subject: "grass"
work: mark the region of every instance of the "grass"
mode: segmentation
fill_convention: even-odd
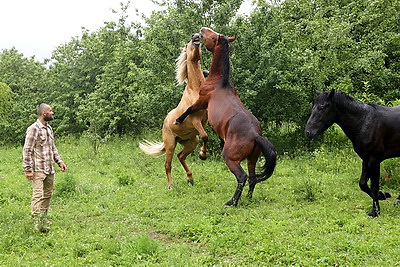
[[[53,223],[52,229],[47,235],[33,232],[29,211],[31,186],[21,171],[21,147],[0,147],[0,266],[7,266],[237,266],[400,266],[400,248],[398,244],[400,228],[400,210],[392,205],[394,200],[381,201],[381,216],[372,220],[366,216],[373,202],[357,187],[362,163],[348,145],[341,149],[321,147],[309,153],[279,157],[275,173],[269,180],[257,185],[251,201],[243,195],[237,207],[224,208],[224,203],[231,198],[236,186],[235,179],[217,155],[205,161],[199,160],[195,154],[187,158],[195,180],[195,186],[187,185],[185,174],[177,159],[173,163],[173,189],[168,191],[164,168],[164,157],[152,158],[142,154],[138,147],[138,140],[126,138],[112,140],[100,147],[96,156],[88,139],[65,138],[58,141],[58,148],[69,169],[67,173],[58,172],[49,216]],[[384,184],[384,189],[396,197],[399,191]]]

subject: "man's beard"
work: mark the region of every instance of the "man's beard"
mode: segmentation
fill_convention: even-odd
[[[51,115],[46,115],[44,118],[45,121],[48,122],[53,120],[55,118]]]

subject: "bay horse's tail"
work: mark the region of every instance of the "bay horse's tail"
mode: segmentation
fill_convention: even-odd
[[[154,142],[146,140],[144,140],[142,144],[142,142],[139,143],[139,148],[145,153],[151,156],[159,156],[164,154],[165,152],[165,146],[163,142]]]
[[[277,156],[276,151],[272,143],[268,140],[261,136],[257,136],[255,140],[256,144],[261,148],[261,151],[265,158],[265,163],[262,167],[262,173],[256,175],[257,181],[257,183],[263,181],[267,179],[273,174],[276,164],[276,158]]]

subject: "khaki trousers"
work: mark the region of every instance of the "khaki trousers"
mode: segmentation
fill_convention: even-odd
[[[54,187],[54,174],[46,174],[39,172],[34,172],[34,178],[32,181],[33,190],[31,204],[31,209],[32,215],[40,215],[38,214],[46,215],[50,205],[50,202]]]

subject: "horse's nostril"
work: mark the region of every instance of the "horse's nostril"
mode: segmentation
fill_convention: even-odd
[[[311,134],[310,133],[309,131],[305,131],[306,138],[307,136],[309,138]]]

